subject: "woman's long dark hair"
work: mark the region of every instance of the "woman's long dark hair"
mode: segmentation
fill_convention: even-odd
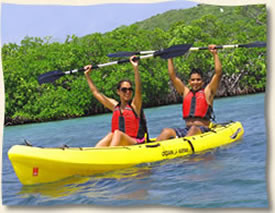
[[[119,82],[117,85],[117,89],[120,89],[121,88],[121,84],[124,82],[128,82],[131,86],[133,85],[131,81],[127,79],[123,79],[120,81]]]

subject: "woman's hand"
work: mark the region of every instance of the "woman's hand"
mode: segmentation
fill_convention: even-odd
[[[130,57],[130,61],[133,66],[134,67],[138,67],[138,63],[139,59],[138,61],[137,56],[133,55],[135,56],[132,56]],[[134,58],[136,58],[136,59],[134,62]]]
[[[85,71],[84,74],[87,75],[91,72],[92,68],[92,65],[87,65],[84,67]]]

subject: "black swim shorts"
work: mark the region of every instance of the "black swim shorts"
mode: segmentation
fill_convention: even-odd
[[[189,130],[191,126],[183,128],[173,128],[176,133],[177,137],[182,137],[186,136],[186,135]],[[211,130],[207,127],[203,126],[199,126],[200,129],[202,133],[210,131]]]

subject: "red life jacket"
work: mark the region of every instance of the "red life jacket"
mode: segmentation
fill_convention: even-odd
[[[143,139],[145,134],[145,130],[142,124],[142,119],[139,118],[136,113],[130,105],[127,105],[124,110],[123,113],[121,112],[119,104],[115,107],[115,108],[113,112],[112,121],[112,132],[116,131],[114,130],[119,130],[126,133],[128,135],[135,138],[142,139]]]
[[[212,106],[207,103],[205,94],[204,89],[201,89],[201,90],[194,92],[190,90],[190,91],[186,96],[183,101],[183,119],[192,118],[200,118],[208,120],[212,119],[212,113],[213,111]]]

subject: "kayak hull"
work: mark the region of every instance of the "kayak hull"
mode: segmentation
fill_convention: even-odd
[[[139,145],[99,148],[92,147],[76,148],[44,148],[21,145],[14,145],[8,152],[8,156],[11,162],[15,172],[18,178],[23,185],[28,185],[52,182],[72,176],[76,175],[83,176],[87,176],[125,168],[144,163],[153,162],[180,157],[202,152],[235,142],[241,139],[244,133],[241,122],[233,122],[225,125],[219,125],[209,132],[200,135],[174,139],[158,142],[152,142]]]

